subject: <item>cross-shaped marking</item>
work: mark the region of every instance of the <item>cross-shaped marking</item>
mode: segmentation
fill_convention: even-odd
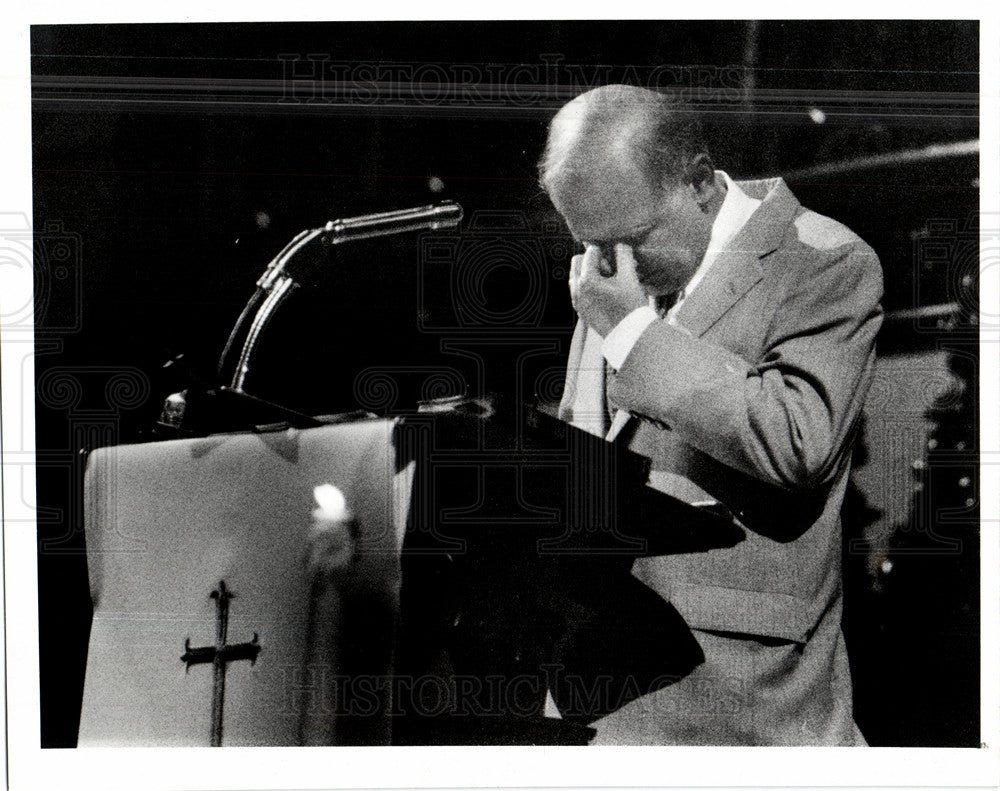
[[[223,713],[226,668],[229,661],[250,660],[253,665],[261,648],[258,643],[258,634],[254,632],[252,641],[238,644],[227,644],[229,601],[234,595],[228,590],[224,581],[220,581],[218,589],[211,592],[210,597],[216,599],[216,642],[214,646],[191,648],[189,637],[185,641],[185,652],[180,659],[186,663],[186,673],[194,664],[213,663],[213,688],[210,743],[214,748],[222,745]]]

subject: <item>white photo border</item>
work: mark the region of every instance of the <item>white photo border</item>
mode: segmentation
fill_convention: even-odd
[[[851,748],[569,748],[231,748],[223,751],[185,748],[40,749],[36,542],[32,508],[34,493],[33,333],[21,325],[0,327],[2,400],[5,635],[7,782],[15,789],[338,788],[578,787],[836,787],[997,787],[1000,762],[1000,654],[998,640],[1000,541],[1000,432],[998,425],[998,383],[1000,379],[1000,331],[983,329],[980,350],[980,414],[983,452],[981,501],[982,625],[982,749]],[[349,7],[287,1],[279,5],[250,2],[209,4],[185,0],[156,8],[118,1],[75,5],[58,2],[19,3],[0,30],[0,88],[3,128],[0,212],[32,216],[29,25],[98,22],[198,22],[273,21],[277,15],[297,21],[393,19],[495,19],[497,7],[431,3]],[[981,77],[981,212],[1000,217],[1000,51],[1000,25],[995,11],[986,17],[979,3],[955,2],[939,9],[952,19],[980,19]],[[597,9],[566,2],[541,4],[523,2],[505,3],[502,14],[510,19],[661,18],[665,8],[651,4]],[[686,18],[802,17],[803,7],[729,3],[691,9]],[[11,305],[31,305],[31,275],[13,266],[0,267],[0,315],[9,316]],[[841,18],[892,18],[893,5],[870,2],[842,2],[835,7]],[[1000,267],[994,262],[982,272],[981,305],[1000,306]]]

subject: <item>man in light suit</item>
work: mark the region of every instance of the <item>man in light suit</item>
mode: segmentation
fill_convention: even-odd
[[[726,509],[746,536],[734,546],[637,559],[632,574],[673,604],[693,629],[707,658],[692,674],[672,685],[638,699],[596,722],[598,744],[865,744],[852,716],[850,673],[840,624],[842,611],[840,510],[849,472],[851,444],[872,374],[875,338],[881,323],[882,269],[874,252],[845,226],[802,207],[781,179],[738,183],[714,168],[693,115],[655,92],[624,86],[606,86],[576,97],[554,117],[540,168],[542,184],[585,252],[573,259],[569,290],[578,316],[559,415],[571,423],[621,442],[652,460],[649,485],[687,501]]]

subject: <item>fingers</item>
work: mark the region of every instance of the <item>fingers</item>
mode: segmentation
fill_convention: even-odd
[[[594,276],[594,273],[599,271],[603,257],[600,248],[595,245],[587,244],[585,251],[581,258],[581,280]]]
[[[615,245],[615,255],[617,270],[619,275],[632,280],[637,280],[636,269],[636,263],[631,245],[620,243]]]
[[[579,283],[581,276],[581,272],[583,264],[583,253],[572,256],[568,282],[571,298],[575,307]]]
[[[593,244],[586,244],[584,253],[573,256],[570,267],[569,284],[571,299],[575,308],[579,309],[581,296],[594,290],[603,291],[609,287],[616,288],[620,284],[625,286],[627,290],[640,290],[633,250],[628,244],[615,244],[611,262],[603,253],[600,246]]]
[[[616,273],[616,265],[614,259],[614,253],[610,256],[604,255],[604,248],[595,248],[599,251],[599,256],[597,260],[596,269],[599,274],[604,278],[613,277]]]
[[[602,256],[599,247],[587,244],[583,254],[574,255],[571,261],[569,284],[571,299],[575,309],[579,309],[580,291],[585,288],[587,283],[594,279],[599,266],[602,260]]]
[[[588,274],[595,272],[606,278],[615,275],[615,264],[612,256],[611,258],[605,256],[603,249],[600,245],[589,243],[585,243],[585,251],[584,255],[587,260],[588,266]]]

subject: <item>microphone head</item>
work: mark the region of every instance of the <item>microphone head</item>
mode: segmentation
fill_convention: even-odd
[[[461,205],[451,200],[445,200],[434,205],[437,221],[440,225],[435,224],[434,229],[441,227],[455,227],[460,223],[464,216],[464,212]]]
[[[398,234],[412,231],[445,229],[457,226],[464,216],[462,206],[452,201],[443,201],[437,204],[334,220],[327,223],[321,230],[327,243],[333,244]]]

